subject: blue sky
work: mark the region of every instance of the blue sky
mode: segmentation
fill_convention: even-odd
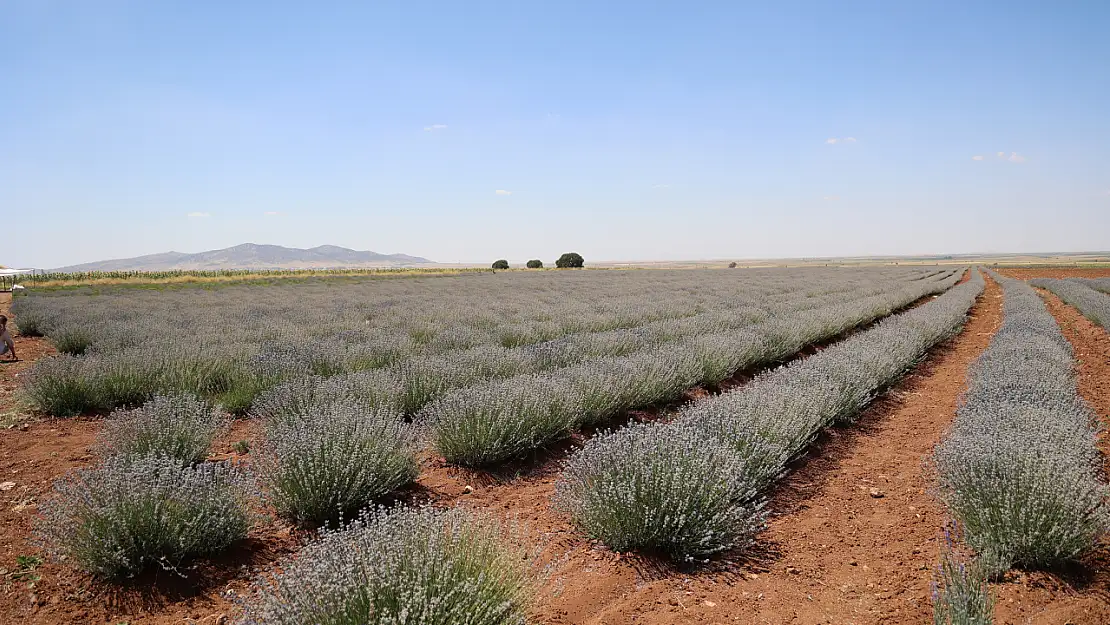
[[[546,259],[574,249],[589,259],[678,259],[1110,249],[1110,2],[559,2],[342,3],[0,0],[0,264],[46,267],[171,250],[192,252],[250,242],[306,247],[322,244],[422,255],[441,262]]]

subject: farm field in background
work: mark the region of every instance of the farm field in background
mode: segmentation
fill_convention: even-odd
[[[991,278],[966,264],[875,266],[627,271],[472,271],[382,279],[375,275],[307,275],[261,280],[256,275],[166,276],[153,288],[100,281],[0,296],[0,312],[11,317],[22,362],[1,364],[0,528],[0,615],[10,622],[289,623],[323,621],[344,610],[385,621],[398,610],[420,606],[416,622],[533,623],[920,623],[941,612],[993,611],[995,622],[1110,623],[1106,420],[1110,418],[1110,339],[1102,326],[1110,268],[1002,268]],[[1002,466],[1001,475],[1025,475],[1028,492],[985,478]],[[1007,523],[975,514],[1004,502],[1016,510]],[[1013,413],[1033,424],[1018,431],[996,426],[996,416]],[[1035,520],[1040,505],[1056,514],[1054,527]],[[430,604],[419,593],[453,599]]]

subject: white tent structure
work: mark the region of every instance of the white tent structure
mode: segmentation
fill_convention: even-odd
[[[34,269],[16,269],[0,268],[0,292],[9,291],[14,287],[19,276],[28,275],[33,273]]]

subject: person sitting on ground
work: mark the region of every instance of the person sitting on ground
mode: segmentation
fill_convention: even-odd
[[[14,343],[7,328],[7,317],[0,314],[0,356],[10,353],[12,361],[18,361],[15,349]]]

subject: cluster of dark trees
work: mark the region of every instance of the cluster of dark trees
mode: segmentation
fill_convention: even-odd
[[[573,252],[562,254],[555,262],[556,268],[582,268],[584,265],[584,259],[580,254]],[[492,269],[509,269],[509,264],[507,260],[502,259],[495,261],[492,265]],[[526,262],[526,268],[533,269],[543,268],[543,262],[537,259],[533,259]]]

